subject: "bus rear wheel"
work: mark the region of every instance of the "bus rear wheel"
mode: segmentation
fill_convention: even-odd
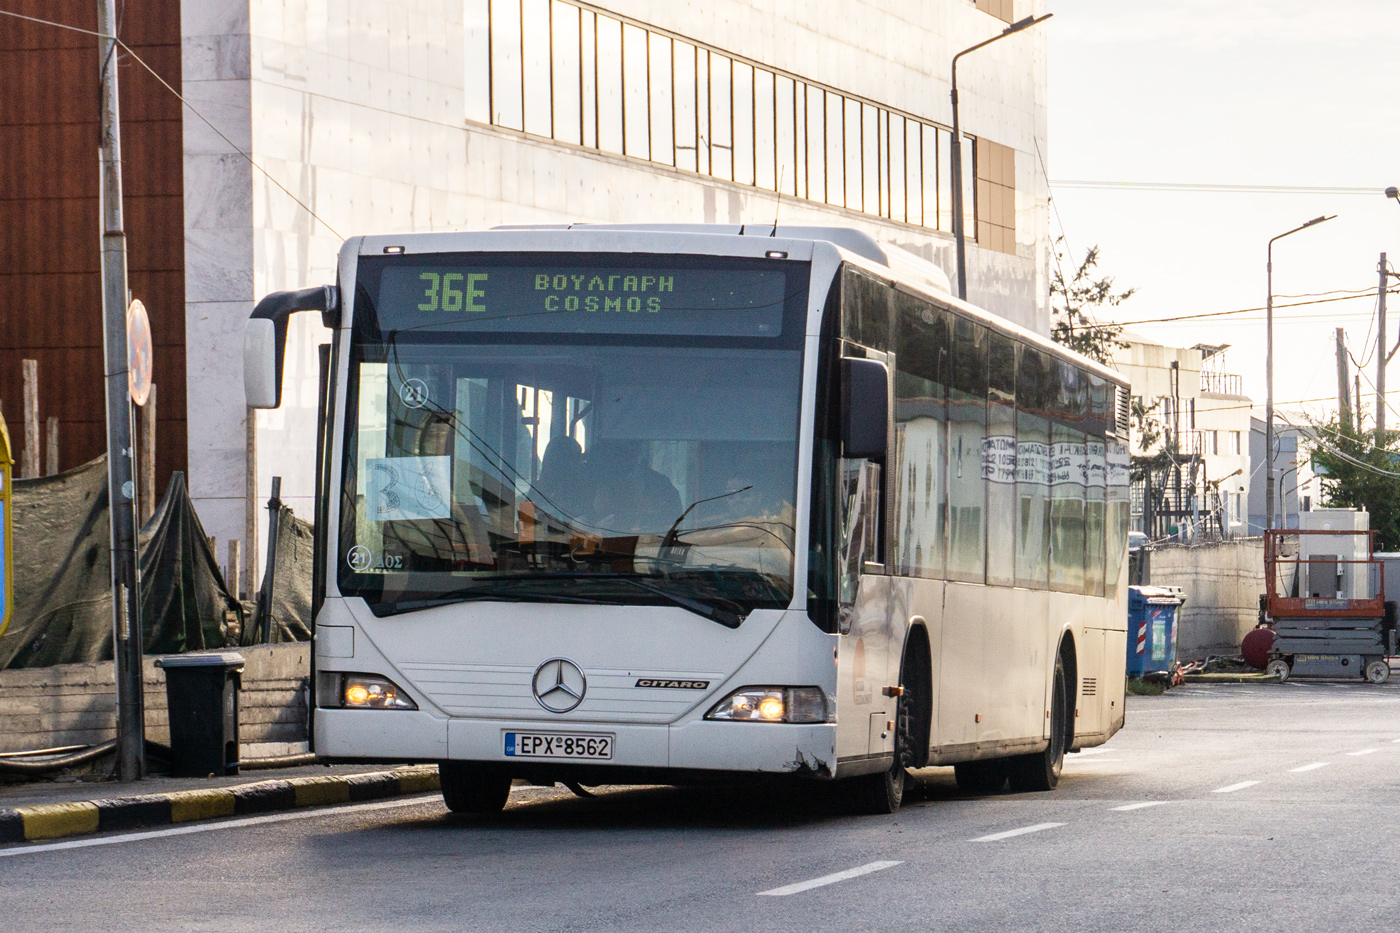
[[[1047,748],[1042,752],[1014,757],[1008,760],[1011,789],[1016,792],[1049,791],[1056,787],[1060,778],[1072,722],[1069,715],[1069,693],[1062,655],[1057,657],[1053,674],[1050,736]]]
[[[440,786],[445,805],[455,813],[471,815],[487,815],[500,812],[506,803],[511,787],[511,777],[497,768],[477,763],[457,761],[441,761],[439,765]]]

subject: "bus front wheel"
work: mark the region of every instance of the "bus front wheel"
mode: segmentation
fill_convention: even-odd
[[[500,812],[506,803],[511,787],[511,779],[509,775],[487,765],[458,761],[441,761],[439,765],[440,786],[444,802],[451,811],[461,814],[486,815]]]
[[[1062,656],[1057,656],[1053,674],[1050,739],[1047,747],[1043,752],[1009,758],[1011,789],[1016,792],[1049,791],[1056,787],[1061,774],[1072,723],[1069,714],[1068,686]]]

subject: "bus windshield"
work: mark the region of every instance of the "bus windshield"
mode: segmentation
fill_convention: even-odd
[[[362,258],[355,299],[342,490],[339,584],[342,595],[363,597],[379,615],[469,599],[679,605],[731,626],[755,608],[785,608],[792,598],[798,433],[808,266],[786,261],[620,254],[474,254]]]

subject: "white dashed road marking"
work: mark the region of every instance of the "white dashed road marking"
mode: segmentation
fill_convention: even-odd
[[[1017,829],[992,834],[970,840],[974,842],[991,842],[1059,827],[1066,825],[1066,823],[1050,822],[1037,824]]]
[[[1261,781],[1255,780],[1244,781],[1214,790],[1213,793],[1229,793],[1241,790],[1261,783]]]
[[[1350,756],[1358,756],[1370,754],[1378,751],[1380,749],[1372,748],[1369,748],[1347,753]]]
[[[1291,769],[1290,768],[1290,773],[1299,773],[1306,772],[1326,767],[1329,763],[1325,762],[1318,762]]]
[[[858,877],[899,865],[902,861],[877,861],[854,868],[813,879],[759,892],[756,896],[786,896]]]
[[[1121,812],[1132,811],[1166,804],[1166,801],[1145,801],[1111,808],[1111,810]]]

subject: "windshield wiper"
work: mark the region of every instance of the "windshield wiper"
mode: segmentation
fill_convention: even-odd
[[[678,539],[680,526],[693,509],[703,503],[715,501],[739,494],[753,488],[752,484],[718,495],[693,501],[673,523],[663,537],[660,547],[665,552],[669,554],[671,549],[676,543]]]
[[[491,590],[471,589],[450,592],[431,597],[385,603],[370,603],[370,608],[378,618],[447,605],[476,601],[490,601],[530,603],[555,603],[604,604],[608,601],[555,594],[518,594],[504,593]]]
[[[675,605],[688,610],[730,628],[737,628],[744,620],[744,616],[738,611],[739,605],[728,600],[721,600],[732,609],[677,594],[633,576],[623,575],[616,575],[616,579],[660,596]]]
[[[622,573],[527,573],[492,579],[488,585],[461,589],[426,598],[389,603],[371,604],[371,608],[379,617],[470,601],[484,601],[621,605],[616,598],[597,598],[556,593],[522,593],[499,589],[516,584],[546,581],[575,583],[602,582],[621,582],[656,595],[670,603],[730,628],[737,628],[745,618],[741,605],[727,599],[712,597],[719,605],[672,592],[636,576]]]

